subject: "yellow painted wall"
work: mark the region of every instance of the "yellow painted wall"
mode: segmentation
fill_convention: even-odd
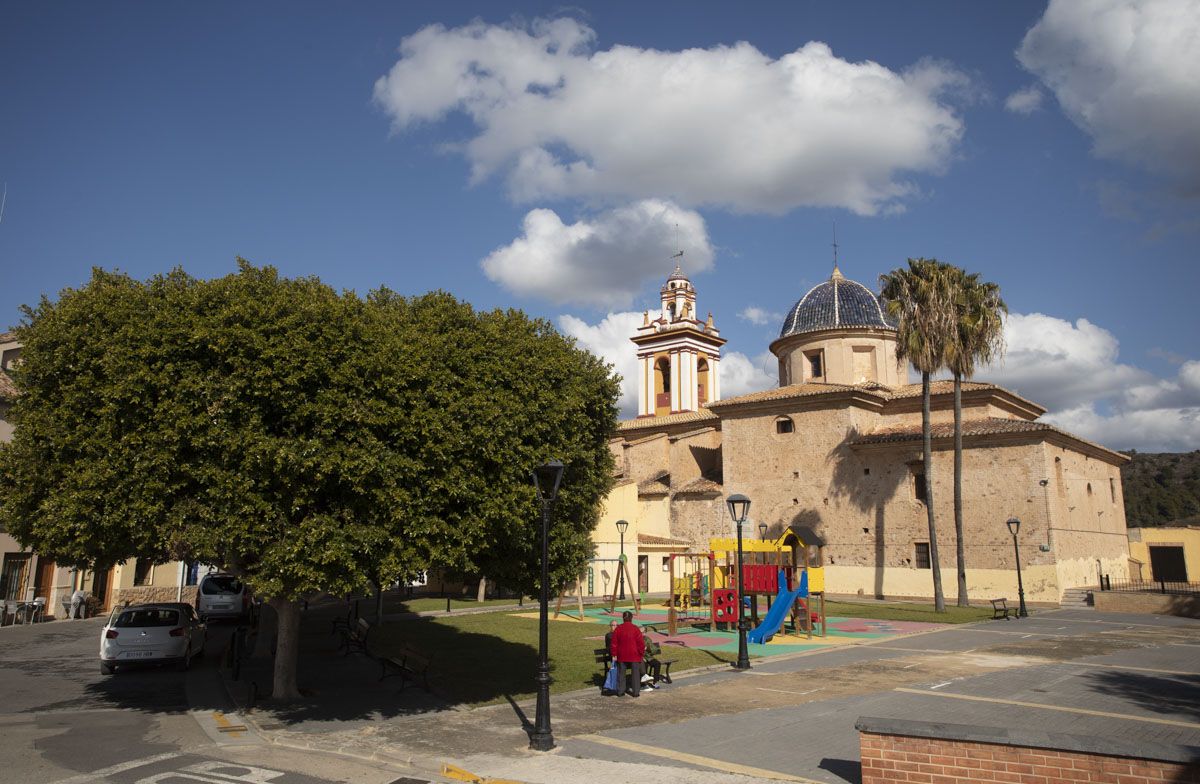
[[[1129,552],[1130,556],[1143,562],[1143,575],[1145,579],[1152,579],[1149,545],[1182,545],[1184,549],[1185,566],[1188,580],[1192,582],[1200,582],[1200,527],[1196,526],[1166,528],[1166,527],[1129,528]]]
[[[973,604],[982,604],[988,599],[1006,597],[1014,608],[1018,599],[1016,571],[1008,569],[969,569],[970,598]],[[889,567],[884,570],[882,584],[884,597],[928,597],[932,595],[932,571],[927,569]],[[1022,568],[1022,577],[1027,602],[1057,603],[1060,599],[1057,570],[1054,565],[1031,565]],[[857,594],[863,586],[875,585],[875,568],[862,566],[826,566],[826,590],[833,594]],[[957,578],[954,568],[942,567],[943,591],[948,603],[954,602],[957,595]]]

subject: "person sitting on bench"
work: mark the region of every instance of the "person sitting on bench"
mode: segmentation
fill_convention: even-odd
[[[650,688],[658,688],[654,685],[662,679],[661,671],[662,663],[657,657],[661,650],[659,644],[652,641],[649,635],[644,633],[643,638],[645,649],[643,664],[643,673],[642,682]]]

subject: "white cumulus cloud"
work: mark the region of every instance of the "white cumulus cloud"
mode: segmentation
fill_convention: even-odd
[[[1050,89],[1073,122],[1093,138],[1095,154],[1135,164],[1176,178],[1193,194],[1200,192],[1200,79],[1200,4],[1193,0],[1051,0],[1043,16],[1025,37],[1017,53],[1018,60]]]
[[[637,415],[637,387],[639,371],[635,346],[630,339],[643,322],[643,314],[639,312],[611,312],[597,324],[591,324],[573,315],[561,315],[558,319],[558,326],[563,333],[576,339],[579,345],[607,361],[622,377],[619,405],[621,417],[631,418]],[[774,374],[775,358],[767,351],[752,359],[739,352],[723,352],[719,367],[722,396],[726,398],[776,386],[776,379]]]
[[[680,248],[687,249],[679,262],[689,275],[712,267],[713,253],[703,218],[697,213],[660,200],[647,199],[567,224],[552,209],[533,209],[524,218],[522,235],[507,245],[493,251],[480,264],[489,278],[517,294],[541,297],[557,304],[576,303],[601,307],[628,306],[645,281],[665,278],[672,270],[670,257]]]
[[[1009,94],[1005,102],[1005,107],[1008,111],[1019,114],[1030,114],[1040,108],[1044,95],[1035,84]]]
[[[783,318],[782,314],[766,310],[756,306],[748,306],[738,314],[739,318],[759,326],[781,322]]]
[[[1005,322],[1007,353],[1002,362],[979,371],[978,379],[996,382],[1048,408],[1046,420],[1076,434],[1115,449],[1135,448],[1144,451],[1189,451],[1200,447],[1200,361],[1190,360],[1182,363],[1175,378],[1163,379],[1141,369],[1119,361],[1119,342],[1111,332],[1082,318],[1074,322],[1043,314],[1011,314]]]
[[[490,25],[479,21],[453,29],[433,24],[402,40],[399,61],[375,83],[374,98],[400,130],[462,112],[474,126],[474,135],[457,147],[470,161],[474,181],[503,173],[513,197],[524,202],[542,198],[671,198],[682,203],[778,214],[800,206],[842,207],[863,215],[898,210],[917,189],[910,176],[942,172],[951,159],[965,128],[950,99],[969,85],[965,75],[947,64],[924,60],[899,73],[871,61],[852,62],[836,57],[827,44],[813,41],[775,59],[746,42],[669,52],[626,46],[594,51],[595,32],[575,19],[558,19],[525,25]]]

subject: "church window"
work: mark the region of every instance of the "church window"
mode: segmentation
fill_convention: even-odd
[[[915,567],[921,569],[931,569],[930,550],[929,542],[917,542],[915,545]]]
[[[1109,479],[1110,487],[1110,492],[1111,500],[1114,504],[1116,503],[1115,484],[1115,479],[1111,478]]]
[[[922,464],[918,463],[910,466],[914,498],[921,503],[927,503],[927,498],[925,472]]]
[[[706,359],[700,358],[697,364],[697,396],[698,402],[702,404],[708,402],[708,392],[710,368]]]
[[[867,382],[876,380],[874,347],[853,347],[853,366],[855,383]]]
[[[823,369],[823,350],[806,351],[804,354],[809,366],[809,375],[810,379],[820,379],[824,377]]]
[[[780,358],[778,363],[780,386],[786,386],[791,383],[790,376],[790,366],[788,360],[785,358]]]
[[[777,434],[789,434],[794,432],[794,421],[787,417],[778,417],[775,423]]]
[[[667,309],[668,313],[668,318],[671,322],[675,320],[675,305],[673,302],[668,305]]]
[[[1093,492],[1091,483],[1089,482],[1086,486],[1086,492],[1089,497],[1092,496]]]

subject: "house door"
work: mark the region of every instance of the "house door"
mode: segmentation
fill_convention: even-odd
[[[648,556],[644,555],[638,555],[638,592],[643,593],[648,592]]]
[[[0,569],[0,599],[12,601],[23,601],[28,576],[31,554],[27,553],[8,553],[4,555],[3,565]]]
[[[1152,579],[1156,581],[1175,582],[1187,582],[1187,575],[1184,554],[1184,548],[1180,546],[1149,546],[1150,554]]]
[[[95,569],[94,574],[92,593],[99,601],[102,610],[109,610],[109,601],[111,569]]]
[[[35,577],[34,592],[35,597],[45,597],[47,612],[52,613],[54,604],[51,599],[54,587],[53,583],[55,571],[55,563],[52,559],[44,558],[39,558],[38,566]]]

